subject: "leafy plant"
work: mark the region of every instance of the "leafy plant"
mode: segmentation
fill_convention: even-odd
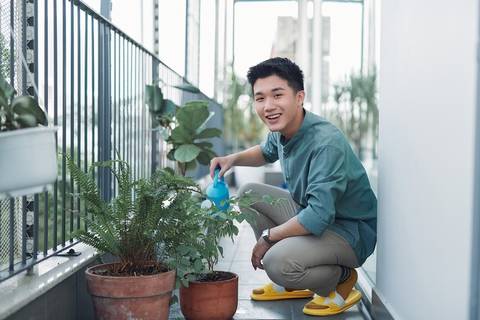
[[[199,208],[197,199],[191,193],[201,194],[199,187],[190,179],[176,175],[173,170],[168,168],[155,172],[150,179],[140,179],[132,182],[130,167],[125,161],[117,160],[96,163],[90,167],[89,172],[84,172],[67,156],[67,162],[72,178],[80,188],[79,197],[85,201],[87,215],[83,217],[88,227],[87,230],[80,230],[75,234],[80,240],[103,252],[109,253],[119,258],[120,262],[110,272],[116,275],[123,276],[158,272],[167,269],[177,269],[177,279],[184,279],[185,275],[195,271],[195,255],[193,252],[187,259],[183,254],[184,250],[196,242],[202,231],[199,226],[204,214]],[[118,183],[118,195],[108,203],[102,199],[91,172],[94,167],[102,167],[110,169]]]
[[[154,125],[162,127],[161,132],[162,136],[166,142],[170,144],[172,148],[167,155],[168,159],[175,161],[182,176],[185,176],[187,170],[192,170],[196,168],[197,162],[203,165],[208,165],[211,159],[216,156],[211,143],[201,140],[220,136],[223,132],[216,128],[205,128],[205,124],[213,114],[208,111],[208,101],[191,101],[180,107],[176,106],[172,101],[165,99],[159,86],[149,84],[146,88],[147,102],[150,111],[154,116]],[[174,86],[184,91],[194,92],[195,86]]]
[[[0,131],[7,131],[33,127],[40,125],[47,125],[48,123],[46,115],[39,106],[36,100],[29,96],[19,96],[15,97],[16,92],[12,86],[4,79],[3,74],[0,73]]]
[[[228,86],[226,94],[226,101],[224,117],[225,127],[229,129],[225,131],[225,137],[231,146],[232,152],[236,152],[241,149],[260,143],[263,138],[265,131],[265,126],[255,112],[251,95],[251,88],[247,81],[238,77],[234,72],[231,65],[228,80]]]
[[[352,73],[346,81],[338,83],[334,85],[334,100],[336,105],[336,109],[333,115],[330,115],[331,120],[337,124],[346,134],[360,158],[364,159],[366,147],[365,145],[370,139],[372,144],[372,152],[373,158],[377,157],[376,145],[378,140],[378,123],[379,115],[377,103],[376,86],[376,74],[374,72],[367,75]]]

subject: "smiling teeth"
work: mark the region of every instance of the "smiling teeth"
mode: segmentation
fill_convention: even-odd
[[[274,114],[276,115],[267,116],[267,119],[275,119],[281,116],[279,115],[281,114]]]

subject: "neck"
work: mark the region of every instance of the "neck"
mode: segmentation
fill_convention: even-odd
[[[287,140],[291,139],[299,130],[303,123],[304,118],[305,114],[305,111],[302,106],[300,113],[298,112],[292,124],[292,125],[287,128],[282,132],[281,133],[284,137]]]

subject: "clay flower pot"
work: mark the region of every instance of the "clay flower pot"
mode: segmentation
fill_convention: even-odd
[[[175,281],[175,270],[156,274],[144,276],[120,277],[98,275],[92,272],[99,269],[107,269],[111,264],[103,264],[91,267],[86,270],[86,274],[88,289],[92,296],[96,317],[96,319],[115,320],[131,319],[156,320],[167,320],[169,315],[169,304]]]
[[[234,273],[226,272],[234,277],[227,280],[207,282],[194,281],[190,282],[188,288],[180,287],[180,300],[181,310],[186,319],[191,320],[224,320],[231,319],[237,310],[238,300],[238,276]]]

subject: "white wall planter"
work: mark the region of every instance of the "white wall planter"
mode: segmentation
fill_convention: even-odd
[[[55,137],[56,128],[48,127],[38,127],[34,128],[22,129],[0,133],[0,198],[7,197],[16,197],[41,192],[46,190],[47,186],[55,181],[57,177],[57,159]]]

